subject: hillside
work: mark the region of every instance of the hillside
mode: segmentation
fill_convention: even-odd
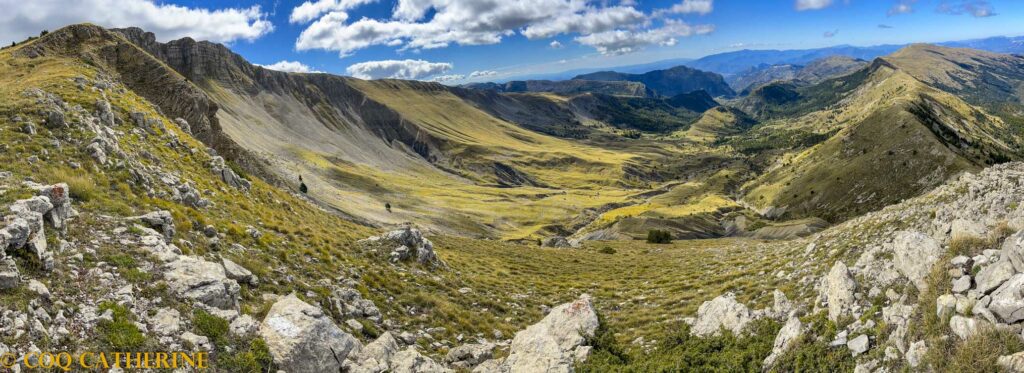
[[[632,74],[609,71],[598,72],[576,76],[572,80],[613,81],[628,81],[642,83],[649,89],[663,96],[670,96],[702,90],[715,97],[722,96],[732,96],[736,93],[728,86],[720,75],[713,73],[698,70],[684,66],[679,66],[668,69],[651,71],[641,74]]]
[[[965,170],[972,170],[1018,156],[1017,150],[1021,139],[1006,122],[972,106],[957,97],[924,84],[902,70],[877,60],[873,65],[857,73],[807,88],[790,91],[801,97],[813,97],[822,101],[790,99],[770,104],[777,108],[772,117],[785,113],[792,116],[768,123],[764,129],[782,127],[791,130],[802,127],[810,133],[823,134],[818,143],[794,150],[773,163],[764,174],[745,186],[745,201],[763,213],[789,217],[814,216],[838,222],[918,194]],[[837,96],[828,98],[817,90],[825,90]]]
[[[798,85],[813,85],[827,79],[849,74],[866,66],[868,62],[858,59],[838,55],[818,59],[811,61],[805,65],[764,65],[751,68],[728,78],[730,86],[736,91],[746,94],[766,84],[778,81],[786,81]]]

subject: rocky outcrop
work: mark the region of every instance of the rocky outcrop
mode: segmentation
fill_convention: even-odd
[[[483,343],[467,344],[449,350],[445,358],[445,362],[451,365],[452,368],[459,369],[471,369],[492,358],[494,346],[494,343]]]
[[[380,236],[376,236],[368,238],[364,242],[378,243],[394,247],[389,256],[391,262],[396,263],[403,262],[415,259],[415,262],[426,265],[438,265],[442,266],[445,264],[439,260],[434,252],[432,242],[424,236],[418,229],[409,227],[388,232]]]
[[[398,342],[390,332],[386,332],[374,341],[365,346],[357,352],[350,354],[348,358],[344,363],[344,367],[345,371],[353,373],[374,373],[385,372],[391,369],[391,361],[400,348]]]
[[[221,263],[224,268],[227,278],[243,283],[255,286],[258,286],[258,277],[256,276],[250,271],[227,258],[223,258]]]
[[[167,243],[171,242],[176,232],[173,218],[170,212],[166,210],[159,210],[132,218],[130,220],[137,220],[148,225],[149,226],[162,232],[164,238]]]
[[[349,355],[361,349],[359,341],[343,331],[319,308],[308,304],[299,299],[294,294],[282,298],[274,303],[259,328],[259,334],[266,342],[275,363],[282,369],[290,373],[306,373],[337,372],[342,369],[342,364]]]
[[[854,279],[850,274],[846,265],[839,260],[833,266],[826,277],[824,286],[822,296],[828,303],[828,311],[829,319],[835,321],[841,316],[849,312],[854,303],[854,292],[856,289],[856,283]]]
[[[211,169],[213,173],[219,176],[221,180],[231,187],[247,191],[251,188],[251,182],[243,178],[227,165],[223,157],[217,156],[211,157]]]
[[[71,206],[70,191],[67,184],[42,185],[28,182],[26,186],[35,191],[36,197],[14,201],[8,208],[11,214],[5,217],[4,222],[5,226],[0,229],[0,252],[25,250],[33,256],[42,266],[44,270],[49,271],[53,269],[54,265],[53,253],[49,250],[45,230],[47,225],[63,233],[67,220],[73,216],[74,211]]]
[[[1001,356],[997,359],[997,365],[1001,368],[1008,372],[1015,373],[1024,372],[1024,352],[1020,352],[1013,354],[1009,355]]]
[[[793,344],[801,334],[802,330],[802,324],[798,317],[790,317],[786,324],[781,328],[774,341],[772,352],[763,362],[763,366],[767,368],[772,367],[775,363]]]
[[[719,334],[723,329],[739,335],[748,324],[754,320],[752,312],[744,305],[736,301],[734,293],[726,293],[702,304],[698,309],[696,318],[691,325],[691,334],[698,336],[709,336]]]
[[[895,255],[894,260],[896,268],[916,286],[922,292],[926,289],[927,285],[925,280],[932,267],[938,260],[942,252],[939,242],[920,232],[903,231],[897,233],[894,241],[893,248]]]
[[[228,278],[223,266],[219,264],[188,256],[181,256],[176,260],[165,264],[164,277],[173,293],[180,297],[188,299],[213,307],[224,309],[233,309],[237,307],[237,299],[240,289],[239,284],[234,280]]]
[[[553,308],[543,320],[517,333],[512,342],[508,356],[501,364],[501,370],[515,372],[572,372],[575,362],[588,359],[590,350],[588,346],[584,346],[587,338],[593,337],[599,325],[597,314],[590,297],[583,294],[579,299]]]
[[[563,248],[570,248],[574,246],[571,243],[566,237],[562,236],[555,236],[553,237],[549,237],[544,239],[541,244],[542,247]]]

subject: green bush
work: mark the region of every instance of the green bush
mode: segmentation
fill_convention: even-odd
[[[227,320],[213,315],[204,310],[196,308],[194,312],[193,322],[198,334],[208,337],[216,346],[220,346],[224,345],[227,339],[229,328],[229,324]]]
[[[647,240],[648,243],[659,244],[667,244],[672,242],[672,236],[670,232],[656,229],[648,231]]]
[[[616,250],[615,249],[611,247],[605,246],[598,250],[599,253],[606,254],[615,254],[616,252]]]
[[[762,363],[772,350],[775,336],[780,328],[776,320],[762,319],[751,323],[744,334],[739,336],[727,331],[717,336],[705,337],[696,337],[691,335],[689,325],[682,324],[669,337],[662,341],[649,353],[637,352],[637,355],[626,355],[609,332],[599,330],[593,341],[594,352],[585,364],[579,367],[579,372],[761,372]]]
[[[273,364],[273,360],[266,342],[260,338],[255,338],[250,342],[248,350],[243,350],[230,354],[226,353],[220,354],[215,362],[215,367],[219,370],[229,372],[240,372],[253,373],[270,372],[275,371]]]
[[[146,343],[146,338],[134,324],[131,313],[125,307],[112,302],[109,301],[99,304],[99,310],[101,314],[109,310],[113,313],[113,321],[102,320],[98,325],[100,339],[105,343],[118,351],[131,351],[141,347]]]

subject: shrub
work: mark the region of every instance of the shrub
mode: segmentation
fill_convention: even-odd
[[[110,321],[105,320],[100,322],[98,326],[100,338],[103,342],[119,351],[129,351],[142,347],[146,340],[146,338],[134,324],[131,313],[123,306],[108,301],[100,304],[99,309],[101,313],[111,310],[114,319]]]
[[[672,242],[672,237],[670,232],[656,229],[648,231],[647,240],[648,243],[659,244],[667,244]]]
[[[616,252],[616,250],[615,249],[611,247],[605,246],[598,250],[599,253],[606,254],[615,254]]]
[[[727,331],[717,336],[705,337],[696,337],[691,335],[689,325],[683,324],[664,340],[658,343],[657,348],[646,354],[637,356],[628,355],[616,344],[611,332],[599,328],[592,342],[594,354],[577,371],[586,372],[760,372],[763,360],[770,354],[774,343],[774,339],[780,327],[776,320],[762,319],[751,323],[743,334],[738,336]]]
[[[273,360],[266,342],[260,338],[255,338],[249,344],[248,350],[244,350],[231,354],[225,353],[218,356],[216,365],[219,370],[231,372],[246,372],[251,373],[270,372],[275,371],[273,364]]]
[[[193,322],[199,334],[208,337],[217,346],[224,345],[229,331],[229,323],[224,319],[213,315],[202,309],[195,309],[194,314]]]

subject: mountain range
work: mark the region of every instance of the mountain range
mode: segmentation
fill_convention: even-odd
[[[804,51],[737,51],[642,71],[593,71],[557,79],[448,86],[434,82],[391,79],[365,80],[322,73],[288,73],[254,65],[225,45],[187,38],[162,42],[144,29],[72,25],[0,49],[0,202],[5,212],[0,238],[0,352],[43,348],[72,351],[202,350],[211,353],[215,371],[521,372],[559,371],[954,371],[1012,369],[1022,358],[1021,246],[1024,137],[1024,61],[1015,38],[863,48],[846,46]]]

